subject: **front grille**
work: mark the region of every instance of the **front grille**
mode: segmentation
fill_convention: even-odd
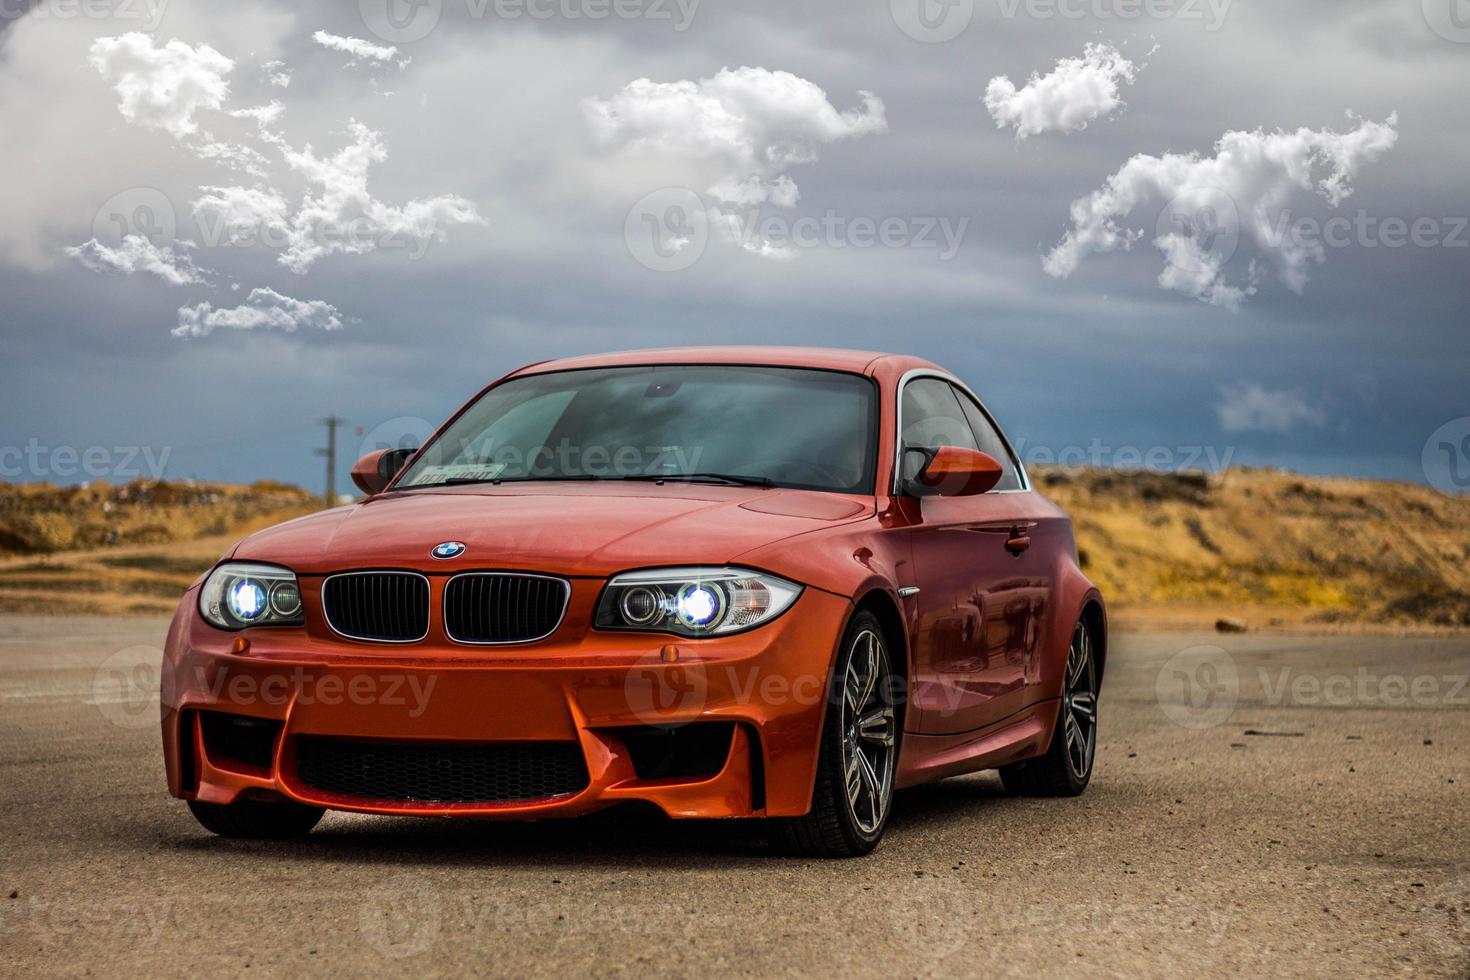
[[[423,639],[428,633],[429,605],[429,584],[425,577],[416,573],[394,572],[361,572],[329,576],[323,583],[323,607],[329,625],[339,634],[356,639],[384,642],[410,642]]]
[[[590,781],[583,756],[576,742],[542,742],[443,744],[376,742],[308,736],[296,739],[297,771],[302,783],[326,792],[366,800],[447,803],[484,803],[531,800],[572,795],[586,788]]]
[[[546,637],[556,629],[565,611],[570,589],[566,580],[542,576],[507,573],[464,573],[451,578],[445,587],[444,604],[445,628],[451,639],[461,642],[486,644],[528,642]]]

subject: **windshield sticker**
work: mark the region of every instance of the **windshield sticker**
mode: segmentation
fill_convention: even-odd
[[[462,480],[491,481],[499,478],[506,468],[506,464],[496,463],[469,463],[431,466],[427,466],[415,476],[409,486],[416,486]]]

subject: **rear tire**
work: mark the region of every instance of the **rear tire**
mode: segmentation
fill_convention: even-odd
[[[288,801],[270,803],[251,800],[241,800],[231,804],[215,804],[188,800],[188,807],[196,819],[204,828],[221,837],[244,839],[288,839],[304,836],[309,833],[324,815],[325,810]]]
[[[1075,627],[1069,647],[1057,720],[1048,750],[1044,755],[1024,762],[999,768],[1001,779],[1006,790],[1015,795],[1041,797],[1063,797],[1080,795],[1088,786],[1092,773],[1096,747],[1098,707],[1098,676],[1093,639],[1087,626],[1080,621]]]
[[[845,631],[829,689],[811,810],[803,817],[774,819],[769,829],[773,845],[785,852],[801,856],[854,857],[869,854],[881,839],[892,805],[900,733],[899,714],[889,651],[880,621],[869,611],[857,613]]]

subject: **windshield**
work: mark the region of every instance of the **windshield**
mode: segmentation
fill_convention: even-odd
[[[751,366],[668,365],[569,371],[514,378],[488,391],[446,429],[395,484],[395,489],[473,482],[575,479],[694,479],[865,494],[872,492],[876,457],[877,400],[874,383],[862,376],[822,370]]]

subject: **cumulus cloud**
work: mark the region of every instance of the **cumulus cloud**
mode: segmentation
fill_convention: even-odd
[[[260,67],[262,74],[271,86],[283,88],[289,87],[291,80],[291,70],[287,68],[284,62],[279,60],[273,60],[263,63]]]
[[[303,327],[331,331],[343,329],[340,314],[333,305],[319,300],[302,301],[283,295],[268,287],[258,287],[251,290],[245,303],[231,308],[215,308],[208,301],[178,308],[178,326],[171,331],[175,337],[205,337],[217,329],[276,329],[291,333]]]
[[[217,139],[212,132],[201,128],[195,114],[200,110],[222,111],[229,94],[228,76],[236,63],[206,44],[194,47],[175,39],[159,47],[146,35],[137,32],[94,40],[88,62],[113,85],[120,98],[119,111],[129,122],[164,131],[182,141],[193,155],[263,178],[267,161],[259,151],[240,143]],[[264,106],[228,111],[229,116],[255,119],[262,128],[274,120],[283,109],[277,101]]]
[[[300,151],[281,144],[280,149],[288,166],[307,182],[309,189],[294,211],[280,192],[270,187],[206,186],[203,195],[193,202],[193,209],[212,242],[226,241],[236,244],[267,243],[282,248],[279,261],[293,272],[304,274],[317,259],[334,253],[359,254],[390,247],[417,249],[432,241],[443,241],[447,225],[483,223],[472,202],[453,194],[411,200],[402,205],[391,205],[374,198],[368,188],[368,169],[388,156],[381,134],[354,120],[348,124],[353,141],[331,156],[318,157],[309,143]]]
[[[792,166],[815,161],[820,145],[887,131],[883,101],[871,93],[862,91],[863,108],[839,112],[820,87],[789,72],[743,67],[723,70],[699,81],[654,82],[646,78],[636,79],[610,98],[590,98],[583,101],[584,114],[597,144],[615,150],[648,151],[689,161],[708,194],[724,205],[753,206],[766,203],[782,207],[794,206],[799,194],[795,183],[783,172]]]
[[[158,246],[142,235],[128,234],[115,248],[101,243],[95,237],[79,246],[65,248],[66,254],[76,259],[85,267],[94,271],[127,274],[142,272],[150,273],[173,285],[202,284],[207,282],[206,271],[197,267],[188,255],[176,250],[173,245]],[[192,244],[187,242],[179,242],[181,248]]]
[[[323,30],[317,30],[311,38],[320,46],[349,55],[349,64],[358,64],[366,62],[385,64],[392,62],[398,54],[398,49],[391,45],[380,45],[358,38],[333,34]],[[406,58],[398,62],[400,68],[405,67],[411,59]]]
[[[1216,144],[1213,158],[1196,154],[1135,155],[1098,190],[1071,205],[1071,228],[1043,261],[1045,272],[1059,279],[1071,275],[1086,256],[1127,249],[1150,233],[1124,221],[1142,208],[1143,222],[1152,226],[1153,243],[1165,257],[1160,287],[1234,310],[1253,292],[1261,269],[1252,261],[1244,281],[1228,282],[1223,273],[1239,239],[1249,239],[1293,291],[1303,290],[1309,264],[1325,259],[1320,242],[1304,242],[1279,234],[1274,221],[1295,191],[1315,191],[1335,207],[1352,193],[1352,181],[1363,166],[1381,157],[1397,143],[1397,113],[1380,123],[1354,117],[1356,128],[1344,133],[1328,130],[1226,132]]]
[[[1044,76],[1033,73],[1025,86],[1019,89],[1004,75],[991,78],[983,100],[998,128],[1014,127],[1017,140],[1050,131],[1067,133],[1083,129],[1095,119],[1112,113],[1125,105],[1119,94],[1120,83],[1132,84],[1139,69],[1115,48],[1106,44],[1088,43],[1081,58],[1061,58],[1052,72]]]
[[[1221,399],[1216,408],[1221,427],[1227,432],[1262,431],[1285,432],[1300,424],[1321,428],[1327,421],[1326,411],[1321,407],[1310,403],[1301,394],[1287,391],[1273,391],[1254,383],[1242,383],[1220,389]]]
[[[120,99],[119,110],[127,121],[166,131],[179,138],[192,135],[199,129],[194,114],[201,109],[218,110],[229,95],[229,86],[225,77],[234,69],[234,62],[207,44],[195,47],[176,39],[156,48],[149,35],[131,32],[118,36],[97,38],[90,47],[89,63],[113,85]]]
[[[175,39],[158,48],[146,35],[134,33],[96,40],[91,47],[91,64],[117,88],[122,115],[129,121],[170,132],[199,158],[223,164],[257,178],[256,186],[203,186],[193,208],[205,230],[206,244],[267,244],[280,249],[279,261],[293,271],[304,274],[317,259],[336,253],[359,254],[393,246],[421,251],[429,242],[443,239],[446,226],[482,221],[472,203],[457,195],[441,195],[394,205],[378,200],[368,191],[368,169],[388,156],[379,132],[350,120],[350,143],[332,155],[318,156],[309,143],[297,150],[271,129],[285,109],[280,101],[236,109],[225,109],[230,90],[224,76],[234,69],[234,62],[206,45],[192,47]],[[260,145],[279,153],[287,169],[305,179],[306,191],[294,210],[272,185],[271,162],[257,147],[217,137],[194,119],[199,109],[209,109],[237,119],[253,120]],[[395,48],[319,31],[313,37],[317,43],[360,59],[386,62],[396,55]],[[88,244],[84,260],[103,266],[118,262],[143,262],[145,257],[130,252],[102,252]],[[263,69],[271,83],[284,87],[290,80],[279,62],[267,62]],[[148,267],[158,271],[170,263],[153,257]]]
[[[200,188],[202,195],[192,205],[206,243],[212,245],[223,244],[246,245],[259,240],[285,247],[291,224],[291,206],[281,193],[270,187],[206,186]]]

